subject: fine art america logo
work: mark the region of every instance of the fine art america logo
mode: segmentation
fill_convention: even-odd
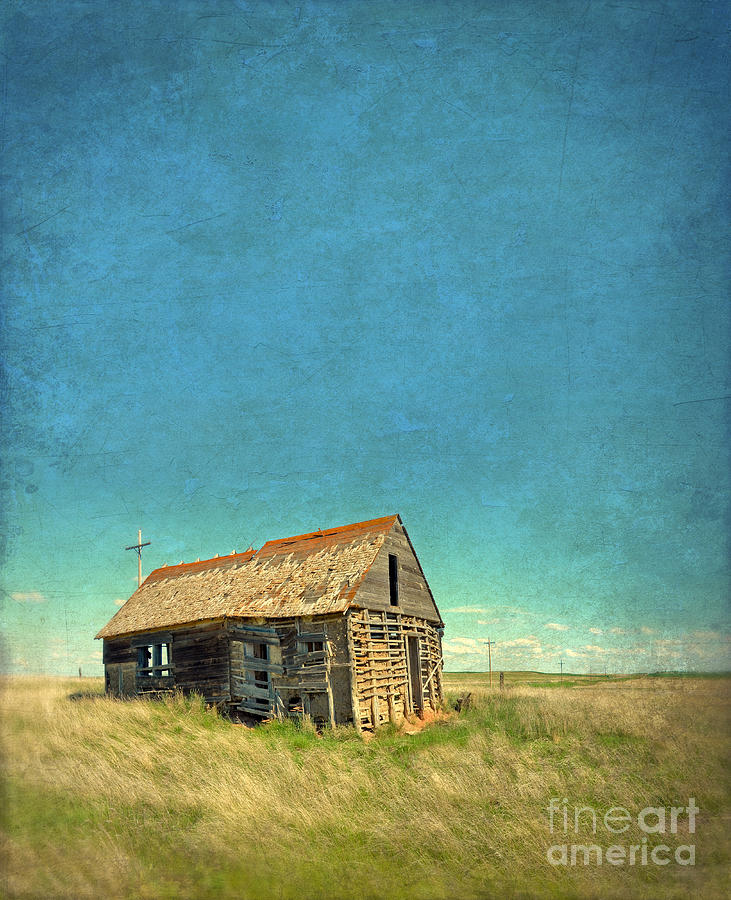
[[[600,843],[604,845],[614,838],[608,836],[624,834],[634,825],[644,834],[639,843],[613,843],[603,848],[595,837],[593,843],[556,843],[547,849],[547,861],[555,866],[598,865],[605,863],[615,866],[655,865],[664,867],[672,862],[684,866],[695,865],[695,844],[679,844],[673,849],[666,844],[654,842],[663,839],[653,838],[650,845],[647,835],[677,835],[680,827],[681,833],[695,834],[695,819],[699,810],[692,796],[686,806],[655,807],[647,806],[634,815],[623,806],[614,806],[602,813],[590,806],[569,806],[567,798],[552,798],[547,809],[551,834],[558,832],[567,840],[583,831],[607,836]]]

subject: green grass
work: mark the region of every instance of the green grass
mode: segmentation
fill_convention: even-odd
[[[729,681],[724,678],[564,678],[563,685],[540,673],[506,673],[507,690],[489,689],[485,673],[446,674],[447,704],[471,690],[473,705],[461,714],[448,714],[411,735],[389,726],[367,741],[350,728],[317,734],[307,723],[274,722],[253,730],[228,723],[195,698],[126,702],[103,698],[100,680],[9,678],[2,685],[4,751],[2,896],[10,898],[321,898],[367,898],[598,897],[669,898],[727,896],[728,705]],[[693,839],[697,848],[696,866],[552,867],[545,851],[561,837],[550,834],[546,809],[552,796],[604,811],[619,804],[635,813],[647,806],[685,805],[692,796],[700,808],[696,834],[650,835],[651,841],[675,847]],[[639,843],[643,835],[634,822],[627,835],[596,834],[597,844]],[[574,841],[586,843],[595,839],[584,831]],[[534,680],[549,682],[550,688],[525,684]]]

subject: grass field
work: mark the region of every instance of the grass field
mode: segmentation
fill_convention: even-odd
[[[195,699],[124,702],[104,699],[100,679],[7,678],[2,686],[4,756],[2,896],[17,898],[325,898],[625,897],[632,898],[728,897],[728,892],[729,678],[606,678],[563,675],[563,683],[540,673],[506,673],[507,690],[489,689],[483,672],[445,676],[449,707],[458,695],[471,690],[473,706],[460,714],[451,713],[411,735],[387,728],[368,741],[346,728],[319,735],[306,726],[275,722],[253,730],[228,724]],[[550,865],[545,854],[552,844],[642,845],[668,845],[670,864],[600,865]],[[637,813],[645,807],[686,806],[692,796],[698,808],[695,833],[689,835],[687,815],[679,817],[677,834],[646,834],[637,825]],[[599,829],[594,837],[585,813],[578,834],[550,833],[547,808],[551,798],[567,799],[567,807],[590,806],[599,813]],[[612,806],[624,806],[634,818],[627,833],[608,834],[600,818]],[[680,865],[671,857],[677,845],[695,845],[695,866]]]

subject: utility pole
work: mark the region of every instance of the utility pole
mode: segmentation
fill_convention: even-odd
[[[484,644],[486,644],[488,650],[489,672],[489,684],[492,688],[492,679],[491,656],[491,647],[495,642],[490,640],[488,636],[487,641],[483,641]]]
[[[560,680],[562,683],[562,675],[563,665],[563,661],[564,660],[560,659]]]
[[[142,574],[141,557],[142,547],[150,545],[150,541],[142,543],[142,537],[141,530],[138,530],[138,541],[136,545],[131,545],[125,548],[125,550],[136,550],[138,557],[138,587],[142,585]]]

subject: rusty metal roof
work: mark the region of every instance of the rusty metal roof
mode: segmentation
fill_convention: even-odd
[[[396,515],[268,542],[260,550],[156,569],[99,632],[96,638],[109,638],[229,617],[262,617],[273,618],[341,612],[348,608],[390,530],[401,519]]]

